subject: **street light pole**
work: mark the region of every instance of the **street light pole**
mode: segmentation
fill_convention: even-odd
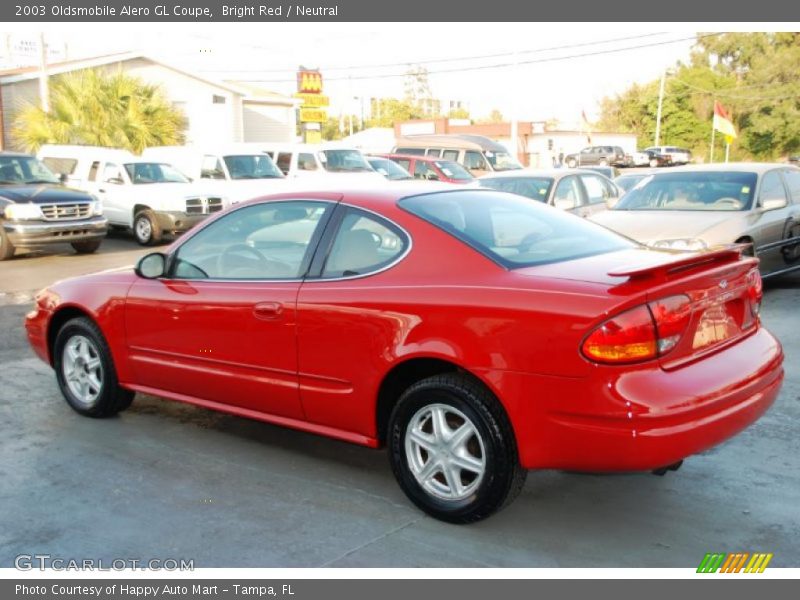
[[[659,96],[657,108],[656,123],[655,133],[654,146],[659,146],[661,127],[662,111],[665,89],[666,69],[663,70],[661,76]]]
[[[49,113],[50,108],[49,97],[49,90],[47,70],[47,58],[44,34],[43,31],[40,35],[39,85],[39,89],[41,105],[42,110],[46,113]]]

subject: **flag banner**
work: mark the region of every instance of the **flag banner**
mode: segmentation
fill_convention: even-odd
[[[733,139],[737,137],[736,131],[732,119],[729,114],[724,108],[719,101],[715,101],[714,106],[713,129],[720,132],[726,136],[726,139]]]

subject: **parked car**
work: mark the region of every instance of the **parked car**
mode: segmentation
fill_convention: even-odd
[[[588,170],[593,171],[602,175],[608,179],[613,181],[617,177],[621,174],[618,168],[611,166],[581,166],[576,169],[583,170]]]
[[[320,183],[338,185],[346,185],[350,183],[360,183],[375,184],[384,180],[383,176],[375,172],[358,149],[332,142],[318,145],[306,144],[287,144],[253,143],[248,145],[263,151],[270,155],[280,170],[290,179],[315,180]]]
[[[148,148],[142,154],[143,158],[171,164],[193,180],[202,182],[203,187],[227,198],[233,204],[278,190],[285,177],[269,155],[232,145],[228,147],[219,147],[203,149],[190,146],[169,146]]]
[[[800,244],[769,247],[773,243],[800,236],[800,169],[782,164],[732,163],[688,167],[651,174],[625,195],[612,210],[591,217],[594,221],[652,247],[685,250],[699,250],[732,243],[746,243],[759,259],[762,276],[776,275],[800,262]]]
[[[620,146],[591,146],[582,149],[580,152],[566,155],[564,162],[568,167],[573,168],[586,165],[611,166],[628,166],[630,163],[630,158]]]
[[[473,175],[464,167],[455,161],[427,156],[396,154],[381,155],[395,162],[412,174],[414,178],[456,184],[468,184],[475,181]]]
[[[659,153],[653,150],[644,150],[631,153],[631,162],[629,166],[637,167],[648,166],[652,168],[669,166],[672,164],[672,160],[671,156]]]
[[[776,399],[783,377],[781,345],[758,321],[761,286],[755,259],[742,259],[737,249],[686,255],[650,250],[590,222],[512,194],[483,189],[434,187],[429,191],[415,182],[351,191],[285,194],[240,204],[206,222],[167,250],[142,257],[135,270],[118,270],[62,281],[39,294],[26,322],[28,338],[37,355],[53,366],[61,392],[74,411],[93,417],[107,417],[127,408],[138,391],[373,447],[387,446],[392,469],[402,489],[418,507],[441,520],[464,523],[483,519],[510,502],[522,488],[528,469],[552,468],[603,472],[676,468],[681,460],[726,440],[760,417]]]
[[[211,214],[221,211],[229,205],[227,197],[192,183],[184,174],[170,164],[142,159],[122,150],[94,147],[47,145],[40,148],[39,155],[44,162],[69,171],[61,171],[66,179],[78,187],[96,195],[102,203],[109,225],[114,227],[132,229],[135,238],[140,245],[158,244],[165,236],[174,236],[187,231]]]
[[[382,175],[387,179],[393,181],[410,180],[414,178],[406,169],[393,160],[380,156],[374,156],[368,155],[364,157],[374,170]]]
[[[392,152],[398,154],[432,157],[457,162],[467,169],[475,177],[494,172],[522,169],[519,163],[503,145],[486,137],[478,135],[444,134],[399,136]]]
[[[480,186],[516,194],[586,217],[616,203],[619,193],[615,185],[608,179],[597,173],[585,171],[558,169],[526,170],[528,169],[480,177],[477,182]]]
[[[11,258],[17,249],[41,248],[60,243],[69,243],[78,254],[93,253],[99,248],[107,230],[107,220],[103,215],[102,206],[97,198],[84,192],[64,187],[59,178],[35,157],[18,153],[0,152],[0,261]]]
[[[690,150],[674,146],[653,146],[645,149],[645,152],[652,152],[670,157],[670,164],[679,165],[685,165],[691,162],[692,158],[692,154]]]

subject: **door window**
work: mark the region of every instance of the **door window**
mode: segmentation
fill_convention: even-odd
[[[778,171],[772,171],[767,173],[763,176],[761,189],[759,197],[759,203],[762,204],[765,200],[772,199],[786,199],[786,191]]]
[[[91,164],[88,176],[88,181],[92,182],[96,181],[97,173],[99,169],[99,161],[95,161]]]
[[[182,279],[264,280],[299,279],[305,274],[323,217],[329,209],[329,203],[316,201],[279,201],[250,206],[231,212],[197,233],[179,247],[173,265],[174,277]]]
[[[554,201],[570,201],[573,207],[581,206],[581,195],[577,178],[572,176],[562,179],[557,185],[554,194]]]
[[[418,159],[415,163],[414,172],[413,174],[415,178],[420,179],[434,180],[438,180],[439,178],[436,172],[426,162]]]
[[[102,177],[102,181],[109,183],[120,184],[124,183],[122,172],[119,166],[115,164],[111,163],[107,163],[104,167]]]
[[[458,161],[459,154],[459,150],[444,150],[443,155],[442,153],[442,158],[446,160]]]
[[[343,219],[335,238],[321,276],[328,278],[344,277],[368,274],[385,268],[403,254],[409,243],[407,236],[396,226],[376,215],[349,207]]]
[[[800,171],[791,169],[784,172],[784,176],[791,195],[792,201],[796,204],[800,204]]]
[[[275,162],[284,175],[288,174],[290,169],[291,163],[292,154],[287,152],[281,152],[277,154],[277,158]]]
[[[598,204],[605,203],[611,197],[615,195],[610,183],[595,175],[589,174],[581,176],[587,195],[588,204]]]
[[[464,165],[467,169],[474,170],[489,170],[485,160],[481,153],[476,151],[465,151]]]
[[[208,155],[203,157],[201,168],[201,178],[212,179],[226,179],[221,160],[214,156]]]
[[[298,170],[308,171],[312,171],[317,169],[317,163],[312,153],[300,153],[298,156]]]

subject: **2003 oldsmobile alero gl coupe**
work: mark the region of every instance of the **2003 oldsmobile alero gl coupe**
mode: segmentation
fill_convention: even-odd
[[[415,504],[433,516],[450,522],[476,522],[509,503],[520,491],[528,469],[552,468],[596,472],[663,469],[738,433],[765,412],[777,396],[783,377],[781,345],[758,321],[762,290],[756,259],[742,257],[737,246],[696,253],[649,249],[582,219],[525,198],[492,190],[399,186],[339,193],[289,193],[253,200],[215,216],[162,253],[148,254],[135,268],[65,280],[40,293],[26,326],[35,353],[53,366],[64,398],[79,414],[106,417],[127,408],[138,391],[373,447],[387,446],[392,468],[402,489]]]

